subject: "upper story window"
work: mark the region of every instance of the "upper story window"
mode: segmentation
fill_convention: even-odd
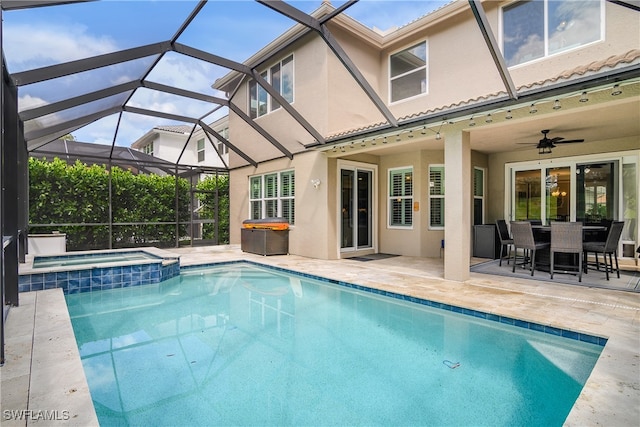
[[[142,151],[146,154],[153,156],[154,148],[154,143],[152,142],[148,143],[150,144],[145,145],[142,149]]]
[[[197,161],[202,163],[205,159],[205,142],[204,138],[202,139],[197,140]]]
[[[294,98],[293,93],[293,55],[291,55],[259,74],[268,81],[281,96],[291,104]],[[249,84],[250,118],[256,118],[262,116],[281,107],[277,101],[268,95],[267,91],[263,88],[253,79]]]
[[[551,55],[600,40],[603,34],[602,5],[601,1],[573,1],[544,0],[540,1],[519,1],[503,8],[503,52],[507,66],[513,66]]]
[[[422,94],[427,91],[426,40],[420,43],[390,56],[389,64],[390,70],[390,101],[394,102]]]
[[[228,154],[228,147],[222,141],[218,141],[217,146],[218,152],[221,156],[222,155]],[[229,129],[230,128],[226,127],[221,130],[217,132],[224,138],[228,140],[229,140]]]

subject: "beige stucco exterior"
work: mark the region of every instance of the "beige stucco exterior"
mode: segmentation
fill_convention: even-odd
[[[535,98],[536,114],[531,113],[529,103],[512,99],[509,107],[491,105],[491,101],[508,98],[507,90],[471,10],[466,2],[456,2],[384,36],[341,14],[328,24],[330,32],[396,119],[411,124],[395,128],[380,126],[387,120],[324,41],[311,32],[273,57],[272,63],[294,53],[294,108],[322,135],[335,142],[319,147],[313,137],[283,108],[254,120],[294,154],[290,160],[235,115],[230,115],[230,139],[259,164],[251,167],[240,157],[231,153],[231,243],[239,243],[241,222],[249,216],[248,177],[276,171],[295,169],[295,222],[290,231],[290,253],[317,258],[332,259],[369,252],[378,252],[424,257],[445,256],[445,277],[465,281],[472,249],[474,168],[485,169],[484,223],[510,217],[508,166],[515,163],[538,160],[542,162],[571,161],[597,153],[608,153],[611,159],[623,158],[640,165],[640,124],[640,90],[637,77],[625,82],[624,94],[615,99],[609,95],[610,86],[589,88],[589,103],[578,102],[580,92],[574,88]],[[508,69],[515,89],[525,92],[606,73],[613,69],[640,63],[640,38],[629,35],[640,34],[640,14],[610,2],[603,2],[605,22],[603,40]],[[375,167],[374,238],[370,249],[340,254],[339,175],[340,162],[357,162]],[[389,100],[389,55],[423,41],[427,41],[427,92],[392,104]],[[413,226],[406,228],[388,227],[388,170],[401,167],[413,167]],[[584,130],[583,144],[557,145],[551,157],[541,158],[535,147],[541,129],[581,128],[599,120],[617,130],[602,134]],[[429,228],[429,164],[446,166],[445,229]],[[499,43],[501,32],[501,7],[505,2],[482,2],[487,19]],[[248,109],[247,78],[232,100]],[[468,113],[451,120],[442,118],[448,112],[467,108]],[[562,109],[551,109],[554,99],[562,99]],[[319,179],[322,183],[315,189],[310,180]],[[469,119],[476,120],[476,127],[469,126]],[[507,108],[514,119],[506,119]],[[444,251],[440,250],[443,238],[446,242]],[[435,139],[438,131],[443,139]]]

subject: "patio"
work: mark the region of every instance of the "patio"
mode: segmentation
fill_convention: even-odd
[[[637,362],[640,331],[640,294],[605,289],[581,287],[521,277],[508,278],[472,272],[470,280],[463,282],[443,280],[443,259],[400,256],[364,262],[346,259],[332,261],[313,259],[290,255],[265,257],[241,252],[238,245],[173,249],[181,258],[181,266],[243,259],[386,290],[404,293],[422,298],[606,337],[608,341],[599,361],[567,420],[566,425],[637,425],[640,414],[640,367]],[[7,323],[7,363],[2,369],[2,410],[30,410],[33,418],[43,411],[57,411],[60,420],[55,423],[78,425],[97,425],[91,402],[62,293],[59,289],[21,294],[21,306],[11,308]],[[6,414],[2,425],[25,425],[25,420],[7,419]],[[473,264],[484,260],[473,259]]]

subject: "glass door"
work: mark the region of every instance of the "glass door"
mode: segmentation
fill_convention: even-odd
[[[612,220],[618,217],[617,212],[616,196],[617,192],[616,170],[618,162],[607,162],[576,165],[576,173],[577,183],[576,187],[577,195],[576,205],[577,203],[576,219],[585,223],[597,223],[605,219]]]
[[[340,172],[340,186],[341,229],[340,233],[341,251],[355,251],[361,249],[373,247],[373,171],[359,168],[342,168]]]
[[[571,167],[555,167],[546,169],[545,188],[546,186],[546,204],[545,213],[546,223],[548,224],[552,221],[560,221],[567,222],[571,220]]]
[[[542,206],[542,182],[540,169],[533,169],[531,170],[515,170],[513,177],[514,189],[512,211],[513,212],[512,219],[517,221],[520,220],[541,220]]]

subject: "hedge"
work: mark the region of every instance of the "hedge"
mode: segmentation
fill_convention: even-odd
[[[71,165],[57,158],[52,161],[29,158],[30,184],[29,189],[29,224],[52,224],[45,227],[32,227],[31,233],[44,233],[56,230],[67,234],[67,250],[85,250],[109,248],[109,225],[55,225],[60,224],[109,224],[109,172],[105,165],[88,165],[78,161]],[[136,174],[118,167],[111,167],[112,207],[112,247],[156,246],[161,247],[175,246],[176,240],[176,178],[172,176],[162,176],[150,174]],[[228,177],[208,177],[197,185],[206,190],[218,188],[220,195],[220,228],[226,223],[226,234],[220,232],[227,240],[220,243],[228,243]],[[178,177],[178,217],[181,224],[178,228],[179,238],[188,238],[187,229],[190,218],[189,205],[189,181]],[[196,193],[205,205],[201,210],[212,215],[214,203],[213,194]],[[213,234],[212,227],[206,227],[206,233]],[[126,223],[151,223],[139,225],[130,225]],[[169,222],[174,224],[153,224],[159,222]]]

